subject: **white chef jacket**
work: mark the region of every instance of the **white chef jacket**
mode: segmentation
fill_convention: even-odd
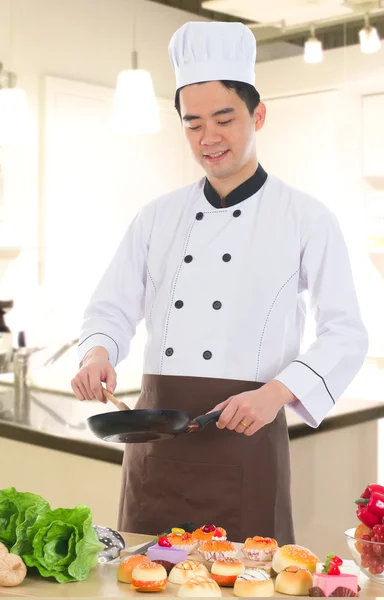
[[[298,399],[289,405],[309,426],[317,427],[358,372],[367,353],[368,341],[359,310],[346,246],[335,215],[318,200],[265,173],[260,164],[255,175],[228,196],[225,209],[221,207],[219,197],[205,178],[160,197],[144,207],[132,222],[87,307],[79,342],[80,361],[94,345],[107,348],[110,362],[115,365],[126,357],[138,322],[144,317],[148,334],[143,371],[147,374],[205,377],[265,382],[275,379],[286,385]],[[305,291],[309,292],[310,306],[316,320],[316,340],[305,353],[300,354],[306,314]]]

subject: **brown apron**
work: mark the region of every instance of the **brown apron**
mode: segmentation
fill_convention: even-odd
[[[220,430],[213,424],[209,424],[201,433],[183,434],[170,440],[141,444],[127,444],[125,448],[118,526],[119,531],[156,534],[176,524],[191,521],[198,527],[211,523],[226,528],[229,541],[242,542],[248,537],[257,535],[276,538],[280,545],[295,543],[291,510],[289,441],[285,413],[283,408],[274,421],[252,436],[247,436],[226,429]],[[256,389],[263,384],[233,380],[162,375],[144,375],[141,394],[135,408],[166,408],[186,411],[193,418],[209,411],[217,404],[236,394]]]

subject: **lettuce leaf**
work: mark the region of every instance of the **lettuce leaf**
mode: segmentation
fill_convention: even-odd
[[[29,548],[26,535],[26,530],[36,519],[37,515],[41,514],[50,509],[49,504],[39,495],[27,492],[18,492],[15,488],[12,487],[0,490],[0,542],[4,543],[10,551],[16,554],[21,554]]]
[[[60,583],[85,580],[88,576],[91,569],[97,564],[98,554],[105,547],[99,541],[92,525],[92,514],[90,509],[83,505],[79,505],[72,509],[58,509],[40,514],[33,525],[27,529],[27,538],[32,550],[23,555],[23,559],[28,567],[36,567],[41,575],[45,577],[53,577]]]

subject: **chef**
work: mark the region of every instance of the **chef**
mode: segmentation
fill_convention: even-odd
[[[347,250],[335,215],[324,205],[265,171],[256,157],[256,134],[264,124],[266,110],[255,87],[256,44],[253,34],[241,23],[187,22],[174,34],[168,49],[176,77],[176,105],[188,145],[207,176],[165,195],[144,206],[129,227],[86,310],[79,344],[81,367],[71,384],[79,400],[97,398],[103,402],[102,381],[112,393],[116,386],[115,366],[126,357],[138,322],[144,317],[148,333],[141,393],[136,408],[182,409],[193,417],[224,407],[217,427],[211,425],[197,435],[184,435],[163,442],[127,445],[125,449],[118,526],[119,530],[155,534],[177,523],[192,521],[198,526],[211,523],[226,528],[230,540],[240,542],[253,535],[276,537],[280,545],[294,542],[291,508],[289,443],[285,413],[285,405],[316,429],[361,367],[367,351],[367,335],[360,316]],[[316,341],[301,354],[305,312],[304,292],[310,297],[310,308],[316,320]]]

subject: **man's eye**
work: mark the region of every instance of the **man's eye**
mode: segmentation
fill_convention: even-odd
[[[228,120],[223,122],[219,122],[220,125],[225,125],[231,123],[233,119]]]
[[[199,129],[200,127],[201,126],[195,126],[197,127],[192,127],[188,128],[192,131],[195,131]]]

